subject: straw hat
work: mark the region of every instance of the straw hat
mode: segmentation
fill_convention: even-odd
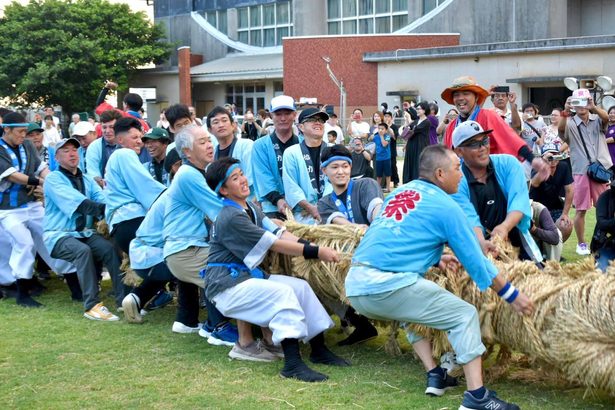
[[[462,76],[454,80],[452,85],[444,90],[441,95],[441,98],[449,104],[454,105],[453,100],[453,93],[456,91],[470,91],[476,94],[477,98],[477,104],[481,106],[489,95],[489,91],[479,86],[474,78],[470,76]]]

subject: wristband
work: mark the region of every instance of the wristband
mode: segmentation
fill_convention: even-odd
[[[519,293],[518,289],[517,289],[509,282],[508,282],[497,293],[497,294],[508,303],[512,303],[517,297]]]
[[[297,242],[305,245],[309,245],[310,243],[311,242],[307,240],[302,238],[298,238]]]
[[[32,186],[39,186],[40,182],[40,181],[37,177],[31,176],[28,177],[27,185]]]
[[[303,257],[306,259],[318,259],[318,255],[319,247],[308,244],[305,244],[303,250]]]

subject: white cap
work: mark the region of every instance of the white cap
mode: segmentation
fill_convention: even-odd
[[[586,107],[588,103],[588,101],[591,96],[591,95],[588,89],[580,88],[581,89],[574,90],[572,94],[572,101],[569,103],[573,106],[578,107]]]
[[[283,109],[291,110],[292,111],[296,111],[294,100],[291,96],[281,95],[280,96],[274,97],[271,101],[270,112],[274,112]]]
[[[466,141],[478,135],[484,134],[485,135],[490,133],[494,130],[483,130],[482,126],[478,122],[467,120],[456,127],[452,135],[453,147],[458,147]]]
[[[90,132],[94,132],[95,130],[94,126],[88,121],[80,121],[73,127],[73,131],[72,135],[83,136],[87,135]]]

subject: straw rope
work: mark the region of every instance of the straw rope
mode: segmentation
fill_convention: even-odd
[[[615,267],[611,265],[605,274],[595,270],[593,258],[588,258],[573,264],[561,265],[550,260],[542,271],[534,263],[517,261],[517,251],[508,243],[498,242],[499,254],[496,265],[518,289],[531,296],[536,308],[532,316],[520,316],[491,290],[481,293],[465,271],[430,269],[426,277],[475,306],[479,313],[483,341],[491,353],[499,344],[499,360],[506,362],[511,358],[510,349],[520,352],[557,370],[568,381],[603,390],[615,396]],[[351,256],[364,233],[360,228],[350,225],[325,225],[309,226],[287,221],[286,228],[294,234],[322,246],[329,246],[340,252],[342,261],[338,264],[324,263],[317,260],[306,260],[301,257],[287,257],[276,254],[270,255],[264,263],[265,268],[274,273],[290,274],[307,280],[317,294],[335,298],[348,303],[344,290],[344,280],[350,265]],[[436,357],[445,352],[452,350],[445,333],[421,326],[409,325],[408,329],[432,340]],[[387,343],[387,352],[400,352],[396,337],[398,328],[393,324]]]

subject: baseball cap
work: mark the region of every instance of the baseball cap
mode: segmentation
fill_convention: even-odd
[[[73,129],[73,136],[84,136],[88,134],[90,132],[95,132],[95,128],[93,124],[92,124],[88,121],[81,121],[76,124],[75,125]]]
[[[303,110],[299,116],[298,122],[303,123],[306,119],[315,117],[319,117],[320,118],[325,122],[329,119],[329,117],[326,113],[321,111],[316,108],[307,108]]]
[[[66,138],[61,140],[57,143],[55,147],[56,151],[57,151],[63,147],[65,145],[69,143],[73,144],[76,148],[79,148],[81,145],[77,139],[72,137],[68,138]]]
[[[589,98],[591,98],[591,95],[588,89],[580,88],[581,89],[574,90],[570,102],[571,105],[577,107],[586,107],[588,103]]]
[[[548,153],[560,154],[559,153],[560,151],[558,145],[554,143],[547,143],[542,146],[541,151],[541,156],[543,156]]]
[[[44,129],[36,123],[29,123],[27,127],[26,134],[26,135],[32,132],[36,131],[40,132],[44,132]]]
[[[150,139],[155,140],[166,140],[170,141],[170,138],[168,133],[165,129],[158,127],[156,127],[151,129],[143,136],[142,140]]]
[[[452,137],[454,147],[458,147],[466,141],[478,135],[485,135],[489,134],[494,130],[483,130],[482,126],[478,122],[467,120],[457,126],[453,132]]]
[[[296,109],[293,98],[289,96],[283,95],[275,97],[271,100],[270,112],[275,112],[282,109],[288,109],[286,110],[296,111]]]

